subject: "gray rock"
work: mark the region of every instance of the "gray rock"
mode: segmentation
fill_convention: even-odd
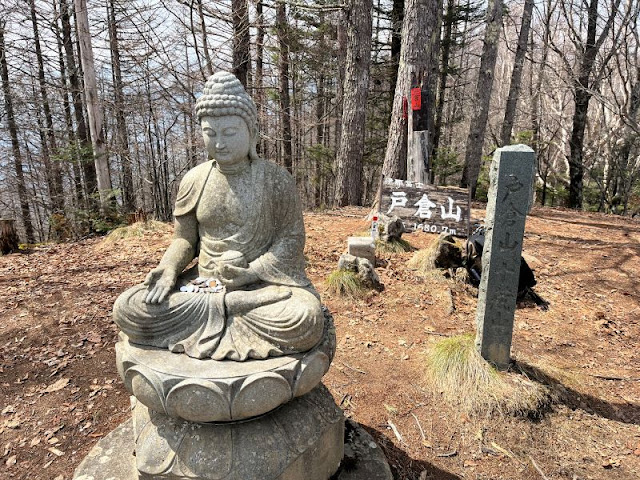
[[[357,263],[357,272],[358,276],[364,285],[368,288],[373,289],[380,291],[384,289],[383,285],[380,281],[379,277],[376,272],[374,266],[368,259],[362,258],[358,258]]]
[[[358,260],[356,256],[347,253],[341,255],[338,262],[338,269],[357,273],[358,269]]]
[[[384,287],[379,278],[372,263],[367,259],[347,254],[342,254],[338,262],[338,269],[355,272],[365,288],[373,289],[381,291]]]
[[[402,221],[402,220],[397,217],[387,217],[383,217],[384,232],[381,236],[381,241],[387,242],[400,239],[402,235],[406,230]]]

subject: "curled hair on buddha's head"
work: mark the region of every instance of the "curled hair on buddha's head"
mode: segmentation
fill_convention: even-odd
[[[253,160],[258,158],[256,147],[258,138],[257,117],[257,110],[253,100],[249,96],[241,83],[232,73],[220,71],[212,75],[207,79],[202,94],[196,101],[195,110],[198,121],[207,116],[216,117],[234,115],[240,116],[245,122],[251,134],[252,139],[249,157]]]

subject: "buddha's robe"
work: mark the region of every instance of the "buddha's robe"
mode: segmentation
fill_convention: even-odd
[[[147,287],[141,284],[124,292],[114,304],[113,318],[132,343],[162,347],[197,358],[229,359],[238,361],[308,351],[320,341],[324,326],[323,316],[318,296],[304,272],[304,224],[294,181],[286,170],[270,162],[255,159],[239,195],[229,195],[228,179],[216,169],[214,160],[204,163],[190,170],[181,181],[174,212],[174,216],[194,215],[198,223],[199,247],[197,268],[188,269],[179,277],[174,291],[160,304],[144,304]],[[211,293],[196,293],[180,292],[179,288],[197,275],[209,278],[215,271],[218,257],[230,250],[242,252],[259,279],[258,283],[243,287],[244,290],[291,291],[291,297],[230,315],[225,312],[225,292]]]

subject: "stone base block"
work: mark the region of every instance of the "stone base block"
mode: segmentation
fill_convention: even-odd
[[[349,421],[344,432],[340,432],[340,439],[331,437],[337,432],[330,434],[321,442],[316,441],[314,446],[309,447],[277,478],[289,480],[313,480],[317,479],[328,480],[330,475],[332,480],[393,480],[392,474],[383,453],[368,433],[356,423]],[[98,442],[76,470],[73,479],[78,480],[137,480],[141,478],[172,478],[164,476],[150,477],[140,476],[136,465],[137,457],[135,453],[133,420],[130,419],[119,426],[107,436]],[[211,472],[205,477],[194,478],[229,478],[247,480],[264,480],[271,477],[262,477],[260,472],[236,472],[232,475],[220,469]],[[331,477],[335,465],[329,457],[332,450],[335,454],[342,449],[342,438],[344,438],[344,457],[339,468]],[[257,455],[266,455],[275,448],[286,448],[286,445],[275,446],[269,443],[266,435],[263,453]],[[213,445],[208,448],[219,449],[218,445]],[[334,425],[342,427],[341,421]],[[208,451],[203,451],[202,455],[207,455]]]
[[[290,402],[273,412],[248,421],[212,424],[188,422],[150,410],[140,402],[136,402],[133,412],[133,431],[127,442],[128,446],[122,445],[124,433],[118,433],[115,439],[121,445],[96,446],[76,472],[75,480],[91,480],[118,478],[111,473],[99,478],[95,473],[96,467],[101,468],[117,450],[128,449],[124,456],[131,456],[135,449],[135,466],[131,476],[125,479],[164,480],[185,479],[206,480],[326,480],[338,469],[344,450],[344,416],[326,388],[319,386],[307,394]]]
[[[365,258],[370,261],[373,266],[375,266],[375,245],[374,240],[370,237],[348,237],[347,246],[348,244],[347,253],[357,257]]]

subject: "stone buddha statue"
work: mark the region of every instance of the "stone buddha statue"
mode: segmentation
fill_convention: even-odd
[[[75,471],[74,480],[319,480],[355,478],[389,480],[392,474],[383,459],[365,462],[354,472],[352,459],[342,474],[338,469],[345,452],[345,418],[330,392],[321,382],[336,352],[336,336],[331,314],[321,306],[319,297],[304,272],[304,224],[294,181],[287,171],[256,156],[257,133],[256,107],[234,75],[221,72],[210,77],[195,107],[210,160],[190,170],[181,181],[175,207],[175,236],[158,266],[149,273],[144,283],[122,293],[114,305],[113,318],[123,332],[115,346],[117,370],[131,396],[132,416],[96,445]],[[380,451],[365,433],[353,430],[348,437],[355,439],[349,449],[357,459]],[[197,256],[198,263],[188,268]]]
[[[302,214],[294,180],[285,169],[258,157],[256,150],[258,136],[256,107],[238,80],[230,73],[220,72],[211,76],[196,103],[196,114],[200,123],[209,160],[191,169],[181,181],[175,206],[175,235],[158,266],[149,273],[144,283],[125,291],[114,304],[113,318],[131,343],[164,348],[199,359],[243,361],[305,352],[313,348],[323,337],[324,322],[319,297],[305,274],[303,251],[305,238]],[[184,270],[196,256],[199,262],[192,268]]]

